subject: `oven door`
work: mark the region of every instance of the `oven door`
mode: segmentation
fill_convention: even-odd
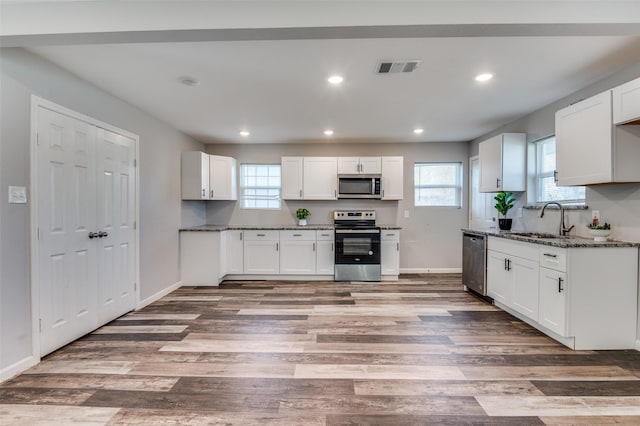
[[[335,229],[335,243],[336,247],[335,254],[335,264],[341,264],[357,265],[362,264],[380,264],[380,229]]]

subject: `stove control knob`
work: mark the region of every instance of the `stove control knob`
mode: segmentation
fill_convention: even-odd
[[[369,255],[373,255],[373,251],[369,251],[368,255],[369,253]]]

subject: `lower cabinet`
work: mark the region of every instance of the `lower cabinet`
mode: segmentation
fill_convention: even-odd
[[[396,278],[399,274],[399,253],[400,245],[399,247],[400,230],[381,230],[381,276],[391,276]]]
[[[244,230],[228,230],[223,232],[225,235],[225,245],[223,245],[226,261],[225,275],[228,274],[244,274]]]
[[[334,275],[335,259],[335,252],[334,231],[320,231],[320,230],[316,232],[316,241],[317,245],[316,258],[316,274],[321,275]]]
[[[280,252],[279,231],[250,231],[248,230],[244,232],[243,256],[244,258],[244,274],[259,274],[268,275],[279,274],[280,268]]]
[[[579,350],[614,349],[635,349],[637,312],[638,249],[634,247],[577,247],[561,248],[494,237],[488,237],[487,281],[488,295],[493,298],[496,305],[520,318],[571,348]]]
[[[214,286],[218,284],[222,275],[221,260],[221,232],[180,232],[180,251],[181,281],[183,285]]]
[[[312,275],[316,273],[316,232],[312,230],[305,230],[299,231],[280,231],[280,274],[303,275]]]

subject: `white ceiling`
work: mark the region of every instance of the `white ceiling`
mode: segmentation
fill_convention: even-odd
[[[400,19],[392,27],[316,27],[287,32],[281,28],[268,32],[269,26],[263,23],[260,31],[245,28],[242,34],[227,28],[224,33],[164,32],[160,42],[150,42],[150,32],[131,34],[131,19],[122,33],[107,32],[108,21],[102,20],[103,38],[87,35],[86,26],[78,30],[75,38],[57,39],[57,45],[49,45],[54,38],[29,39],[16,25],[4,38],[17,46],[15,35],[20,34],[27,48],[205,143],[245,143],[342,141],[357,142],[469,141],[584,87],[624,67],[640,61],[640,34],[637,27],[610,27],[621,18],[610,16],[604,25],[586,24],[546,26],[520,21],[519,26],[486,26],[486,15],[481,26],[451,24],[451,12],[448,27],[431,24],[420,27],[403,26]],[[379,60],[422,60],[420,67],[412,74],[377,75],[374,71]],[[484,85],[474,81],[475,74],[492,71],[496,77]],[[346,79],[340,87],[330,86],[325,79],[336,72]],[[185,86],[178,81],[184,75],[200,80],[199,86]],[[328,127],[336,132],[330,139],[322,134]],[[238,134],[243,128],[252,132],[247,139]],[[415,127],[425,128],[423,135],[412,134]],[[114,2],[124,8],[127,2]],[[203,24],[199,28],[214,28]]]

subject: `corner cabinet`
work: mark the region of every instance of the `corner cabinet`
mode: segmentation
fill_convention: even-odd
[[[381,274],[384,280],[398,280],[399,271],[400,230],[381,230]]]
[[[488,246],[487,277],[488,294],[497,306],[516,316],[572,349],[581,350],[612,349],[635,349],[637,311],[638,247],[572,247],[564,248],[512,240],[496,237],[489,237]]]
[[[517,192],[526,190],[526,134],[518,133],[504,133],[479,143],[479,161],[480,175],[479,192],[498,192],[502,191]]]
[[[194,151],[181,153],[181,198],[184,200],[237,200],[237,177],[236,160],[230,157],[211,155],[202,152]]]
[[[613,120],[612,91],[607,91],[571,105],[556,112],[556,163],[558,184],[564,186],[586,185],[608,183],[640,182],[640,169],[637,165],[637,160],[640,156],[640,126],[629,125],[614,126]]]
[[[381,195],[383,200],[403,200],[404,168],[403,156],[393,156],[391,157],[382,157],[381,162],[381,179],[382,193]]]

